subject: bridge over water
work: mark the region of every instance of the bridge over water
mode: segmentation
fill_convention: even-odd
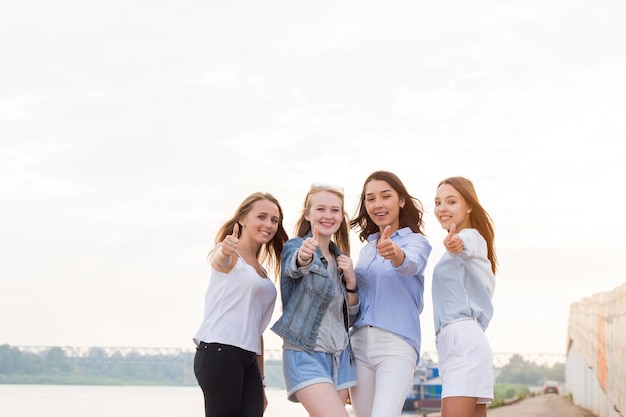
[[[96,347],[52,346],[13,346],[23,352],[31,353],[39,355],[46,355],[52,348],[61,348],[67,359],[97,360],[142,361],[178,361],[187,359],[195,353],[195,349],[191,348],[145,347]],[[565,363],[565,354],[557,353],[542,353],[524,354],[511,352],[509,353],[494,353],[494,368],[500,368],[508,364],[512,355],[521,355],[525,361],[542,366],[550,366],[556,363]],[[281,361],[282,357],[282,349],[265,349],[265,359]],[[433,351],[422,352],[422,358],[436,363],[438,360],[437,353]]]

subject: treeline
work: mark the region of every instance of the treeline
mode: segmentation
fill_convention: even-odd
[[[197,385],[193,369],[194,351],[175,354],[145,354],[138,351],[108,353],[103,348],[91,347],[86,355],[70,356],[61,347],[55,347],[36,353],[28,352],[5,344],[0,346],[0,384],[41,384],[64,385],[159,385],[180,386]],[[275,388],[285,388],[280,361],[266,361],[265,370],[267,386]]]
[[[0,383],[9,384],[79,384],[102,385],[188,385],[196,382],[188,375],[193,372],[193,353],[184,353],[176,356],[166,355],[143,355],[132,352],[124,356],[118,355],[109,356],[103,348],[91,348],[87,356],[69,357],[61,347],[53,347],[44,352],[38,353],[24,352],[17,348],[6,345],[0,345]]]
[[[508,364],[502,368],[495,382],[498,383],[521,384],[529,386],[542,386],[546,380],[551,380],[561,382],[565,381],[565,363],[557,363],[551,366],[543,366],[527,361],[520,355],[511,355],[511,357]]]
[[[193,370],[194,351],[175,354],[143,354],[138,351],[131,351],[124,354],[117,352],[110,354],[104,349],[96,347],[90,348],[86,355],[70,356],[60,347],[54,347],[38,353],[28,352],[5,344],[0,346],[0,384],[66,384],[89,385],[197,385]],[[541,386],[546,380],[565,381],[565,364],[558,363],[550,367],[540,365],[527,361],[520,355],[513,355],[506,366],[501,369],[496,379],[496,384],[521,384],[529,386]],[[275,388],[284,388],[281,361],[267,360],[265,364],[265,374],[267,386]]]

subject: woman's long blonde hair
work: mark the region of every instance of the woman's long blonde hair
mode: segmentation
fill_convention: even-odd
[[[224,240],[228,235],[232,234],[235,224],[239,224],[239,219],[246,216],[252,209],[255,203],[262,200],[266,200],[276,205],[279,212],[279,219],[277,232],[271,241],[261,246],[255,255],[261,265],[263,265],[276,276],[280,276],[280,257],[285,243],[289,238],[283,226],[283,220],[284,216],[281,206],[278,201],[273,195],[268,193],[257,192],[248,196],[240,205],[235,212],[231,219],[224,223],[217,233],[215,240],[216,245]],[[239,229],[241,232],[241,225]]]
[[[296,237],[305,237],[311,230],[311,226],[310,221],[306,220],[305,215],[311,208],[311,196],[323,191],[329,192],[340,198],[342,209],[342,221],[338,231],[333,235],[333,240],[344,254],[348,256],[350,255],[350,251],[349,230],[348,226],[349,222],[348,216],[344,207],[344,192],[340,187],[323,184],[312,184],[305,198],[302,211],[300,216],[296,223],[295,230]]]

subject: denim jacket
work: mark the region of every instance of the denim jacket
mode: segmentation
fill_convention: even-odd
[[[277,335],[307,352],[312,353],[315,347],[320,325],[332,298],[335,294],[335,287],[327,269],[327,261],[323,259],[321,250],[317,248],[312,263],[299,267],[296,262],[297,252],[306,238],[298,237],[289,240],[284,246],[281,257],[281,274],[280,283],[283,314],[271,328]],[[344,284],[340,286],[344,298],[343,313],[344,323],[347,331],[356,315],[348,317],[347,295]],[[333,256],[337,257],[343,253],[336,244],[330,241],[330,250]]]

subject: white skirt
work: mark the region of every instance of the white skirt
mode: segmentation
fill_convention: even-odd
[[[477,398],[477,404],[488,404],[493,400],[494,392],[493,367],[493,355],[489,342],[484,333],[481,326],[473,319],[454,321],[443,327],[436,337],[436,343],[439,361],[439,371],[442,382],[442,398],[458,396]]]

